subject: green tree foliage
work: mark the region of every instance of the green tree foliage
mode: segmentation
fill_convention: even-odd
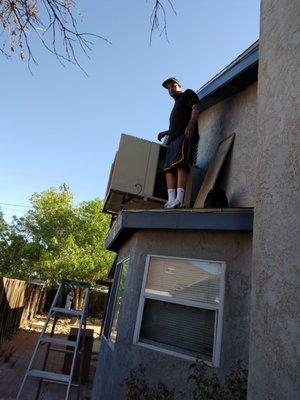
[[[32,208],[24,217],[15,218],[8,230],[6,225],[5,256],[1,263],[1,272],[6,275],[21,278],[36,276],[50,284],[55,284],[63,278],[86,280],[91,282],[105,275],[112,261],[113,255],[104,249],[104,240],[109,227],[109,216],[101,212],[103,204],[100,198],[85,202],[76,207],[73,206],[72,195],[67,189],[60,191],[52,188],[41,193],[32,195]]]
[[[29,241],[24,233],[23,234],[20,222],[17,218],[14,218],[13,222],[10,226],[4,222],[4,225],[2,222],[2,231],[0,227],[0,274],[3,276],[12,277],[21,279],[30,275],[33,267],[34,267],[34,261],[38,260],[39,248],[35,246],[35,243]]]
[[[16,220],[14,222],[10,227],[4,220],[2,212],[0,212],[0,275],[10,276],[18,278],[24,276],[28,268],[27,264],[29,260],[32,261],[32,257],[29,256],[31,246],[28,242],[24,236],[18,233],[17,224],[15,224]]]
[[[1,274],[5,261],[6,253],[8,245],[7,240],[7,234],[8,226],[3,217],[3,214],[0,209],[0,272]]]

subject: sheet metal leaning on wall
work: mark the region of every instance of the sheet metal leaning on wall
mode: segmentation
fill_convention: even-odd
[[[212,189],[213,189],[224,161],[230,148],[235,136],[235,133],[232,134],[219,142],[217,149],[209,164],[209,166],[203,182],[200,189],[198,194],[193,208],[204,208],[204,203],[208,193]]]

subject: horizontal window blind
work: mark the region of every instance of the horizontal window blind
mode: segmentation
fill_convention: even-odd
[[[220,263],[199,260],[177,259],[171,259],[160,257],[151,258],[146,282],[145,291],[148,294],[156,294],[171,298],[183,299],[219,305],[220,301],[220,293],[222,272]]]
[[[144,310],[141,327],[139,340],[145,343],[157,345],[162,348],[178,352],[211,361],[213,354],[215,311],[181,305],[150,299],[145,299]]]

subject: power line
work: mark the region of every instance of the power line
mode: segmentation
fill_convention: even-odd
[[[18,207],[31,208],[31,206],[26,205],[14,204],[8,203],[4,203],[0,202],[0,205],[13,206]]]
[[[6,207],[1,207],[1,209],[2,209],[15,212],[16,213],[23,213],[27,211],[23,210],[13,209]]]

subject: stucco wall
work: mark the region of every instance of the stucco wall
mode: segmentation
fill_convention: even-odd
[[[261,8],[261,27],[258,96],[258,159],[254,230],[253,265],[253,288],[250,357],[249,384],[249,400],[294,400],[299,399],[300,364],[297,352],[297,316],[299,316],[299,236],[299,111],[300,88],[299,83],[299,50],[300,6],[299,1],[263,0]]]
[[[183,241],[183,233],[179,231],[137,231],[129,242],[123,246],[118,256],[120,260],[129,254],[130,264],[126,287],[119,318],[118,333],[117,341],[113,351],[103,339],[95,379],[92,400],[120,400],[125,399],[123,389],[119,386],[128,375],[131,368],[136,368],[140,362],[146,367],[148,383],[162,381],[171,387],[177,386],[182,389],[187,390],[186,381],[189,374],[188,368],[191,362],[169,355],[132,344],[142,281],[147,254],[153,254],[195,258],[211,260],[226,261],[226,283],[221,358],[220,368],[216,369],[221,376],[228,373],[231,367],[235,366],[238,359],[248,362],[250,297],[252,234],[244,232],[185,232]],[[191,394],[187,394],[182,399],[191,400]]]
[[[249,383],[249,400],[299,400],[300,364],[297,349],[297,316],[299,316],[299,239],[300,235],[299,226],[300,205],[299,198],[299,113],[300,109],[299,58],[300,3],[296,0],[262,0],[261,11],[260,57],[258,84],[258,147],[258,160],[254,226],[253,273],[253,289],[250,358]]]
[[[208,163],[216,149],[219,142],[224,138],[235,132],[236,134],[232,149],[221,173],[222,174],[220,185],[226,192],[230,205],[234,207],[254,207],[254,192],[256,156],[256,122],[257,100],[257,83],[253,83],[241,92],[223,101],[201,113],[199,120],[199,130],[200,138],[196,165],[201,169],[195,172],[195,181],[193,184],[193,193],[197,193],[200,184],[207,169]]]

